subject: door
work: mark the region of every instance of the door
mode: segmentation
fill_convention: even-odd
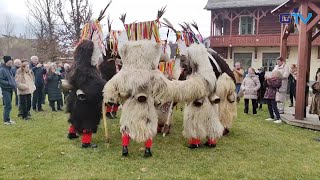
[[[252,53],[234,53],[234,64],[238,62],[241,64],[241,68],[245,71],[247,71],[250,66],[251,68],[252,62]]]

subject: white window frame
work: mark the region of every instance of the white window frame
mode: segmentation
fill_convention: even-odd
[[[256,20],[253,16],[249,15],[240,15],[239,18],[239,28],[238,29],[239,33],[237,34],[242,35],[254,35],[255,33],[255,25],[256,21],[255,23]],[[241,17],[252,17],[253,19],[253,23],[252,34],[241,34]]]

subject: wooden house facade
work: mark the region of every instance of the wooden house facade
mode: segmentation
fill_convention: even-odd
[[[240,62],[245,70],[250,67],[252,67],[256,69],[262,67],[267,71],[272,71],[276,63],[276,58],[280,56],[281,32],[281,24],[279,19],[279,15],[270,13],[272,10],[278,6],[286,2],[288,0],[208,0],[205,9],[211,11],[211,18],[210,22],[211,26],[210,39],[210,47],[220,53],[226,60],[230,67],[233,67],[235,62]],[[292,33],[287,40],[287,65],[296,64],[298,59],[298,30],[296,33]],[[315,74],[318,67],[320,67],[320,38],[318,37],[313,41],[311,51],[311,74]],[[309,80],[315,80],[312,75]]]

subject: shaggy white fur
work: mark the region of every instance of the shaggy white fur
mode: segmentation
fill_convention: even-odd
[[[233,80],[225,73],[224,73],[218,78],[217,82],[217,86],[216,93],[220,98],[221,100],[219,104],[219,117],[220,121],[225,128],[231,128],[233,120],[236,118],[237,114],[236,98],[235,85]]]
[[[199,107],[195,106],[194,103],[187,103],[184,110],[184,128],[183,133],[184,137],[189,138],[195,138],[199,139],[206,138],[218,138],[222,136],[224,128],[223,127],[219,120],[218,113],[218,106],[215,102],[216,98],[215,92],[216,82],[216,77],[212,69],[208,56],[207,49],[201,44],[193,44],[187,48],[187,52],[186,56],[193,71],[193,74],[189,77],[187,81],[197,82],[203,84],[199,82],[206,82],[206,85],[204,87],[198,86],[188,87],[191,89],[199,88],[198,94],[204,95],[200,98],[195,98],[203,104]]]
[[[183,135],[184,137],[189,139],[192,138],[202,139],[203,138],[218,138],[222,136],[224,128],[221,124],[217,115],[218,113],[217,105],[216,104],[212,105],[208,98],[203,98],[204,101],[201,107],[197,107],[195,106],[191,103],[189,103],[185,105],[184,113],[184,117],[183,128],[184,126]]]

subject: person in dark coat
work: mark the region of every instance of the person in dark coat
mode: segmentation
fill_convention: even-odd
[[[47,85],[46,83],[48,96],[50,106],[52,109],[52,111],[62,111],[61,107],[62,105],[62,94],[60,86],[62,77],[61,78],[61,73],[58,71],[56,69],[53,65],[52,68],[51,66],[47,75]],[[55,108],[55,104],[57,101],[57,109]]]
[[[0,72],[0,86],[2,90],[3,100],[4,105],[3,108],[4,108],[3,112],[3,116],[4,124],[7,125],[15,124],[15,122],[11,119],[10,118],[10,113],[12,109],[12,94],[14,89],[15,91],[16,87],[16,83],[12,73],[11,68],[13,66],[13,62],[11,56],[4,56],[3,59],[4,60],[4,64],[1,65]]]
[[[31,59],[32,63],[30,65],[35,77],[35,83],[36,89],[34,93],[33,92],[32,105],[33,110],[43,111],[42,107],[43,93],[44,85],[45,85],[43,76],[46,74],[46,70],[40,62],[39,64],[39,60],[37,56],[32,56]]]
[[[96,57],[93,55],[94,43],[89,40],[83,40],[77,47],[74,53],[74,63],[71,68],[70,72],[67,75],[67,79],[71,87],[72,87],[69,95],[67,99],[67,111],[70,115],[69,122],[72,124],[69,128],[68,138],[71,139],[79,137],[76,134],[77,132],[82,134],[82,147],[85,148],[91,147],[96,149],[97,145],[91,143],[92,133],[96,132],[102,116],[102,106],[103,96],[102,91],[106,82],[102,78],[96,66],[95,61],[92,57]]]
[[[265,77],[265,72],[263,68],[261,68],[263,67],[259,68],[257,73],[256,73],[259,77],[259,79],[261,86],[259,90],[258,91],[258,99],[259,109],[262,109],[262,104],[265,104],[265,100],[264,97],[265,91],[266,89],[264,85]]]
[[[293,107],[294,105],[294,100],[296,97],[296,80],[297,72],[297,68],[296,64],[292,64],[290,69],[290,73],[288,77],[288,92],[290,96],[290,103],[289,107]]]

